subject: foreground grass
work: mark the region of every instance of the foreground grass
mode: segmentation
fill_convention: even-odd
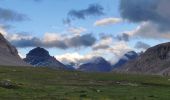
[[[86,73],[66,71],[60,71],[52,70],[44,68],[34,68],[14,67],[0,67],[0,81],[9,81],[17,86],[14,88],[9,88],[0,86],[0,100],[170,100],[170,79],[167,77],[156,76],[140,75],[128,75],[124,74],[104,73]]]

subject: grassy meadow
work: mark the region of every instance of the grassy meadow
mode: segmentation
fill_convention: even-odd
[[[107,73],[85,73],[73,71],[69,71],[53,70],[45,68],[17,67],[0,67],[0,100],[170,100],[170,77],[155,76],[143,75],[138,75]]]

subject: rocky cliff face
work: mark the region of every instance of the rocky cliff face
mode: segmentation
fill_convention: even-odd
[[[30,66],[27,64],[19,57],[17,49],[8,42],[0,32],[0,65],[16,66]]]
[[[25,61],[30,64],[34,66],[45,67],[47,67],[55,69],[68,69],[68,70],[70,69],[66,67],[68,66],[66,66],[58,61],[59,60],[55,60],[57,59],[51,56],[50,55],[48,51],[43,48],[38,47],[36,48],[35,48],[29,52],[24,60]]]
[[[126,72],[140,73],[151,74],[168,74],[170,73],[169,69],[170,71],[170,42],[166,43],[160,44],[159,45],[149,48],[146,52],[142,54],[136,59],[135,60],[128,63],[121,69],[121,71]]]

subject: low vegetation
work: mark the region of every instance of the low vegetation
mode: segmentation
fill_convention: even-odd
[[[170,96],[170,78],[168,77],[157,76],[139,75],[133,75],[109,73],[85,73],[69,71],[62,71],[52,70],[44,68],[18,67],[0,67],[0,100],[57,100],[169,100]]]

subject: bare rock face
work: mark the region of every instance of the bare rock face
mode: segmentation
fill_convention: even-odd
[[[26,63],[19,57],[17,49],[8,42],[0,32],[0,65],[11,66],[28,66],[30,65]]]
[[[168,75],[170,72],[170,42],[166,43],[165,43],[157,45],[148,49],[145,53],[141,54],[138,58],[128,63],[124,66],[123,67],[120,71],[125,72],[141,73],[148,74],[155,74],[166,75],[164,74]]]

